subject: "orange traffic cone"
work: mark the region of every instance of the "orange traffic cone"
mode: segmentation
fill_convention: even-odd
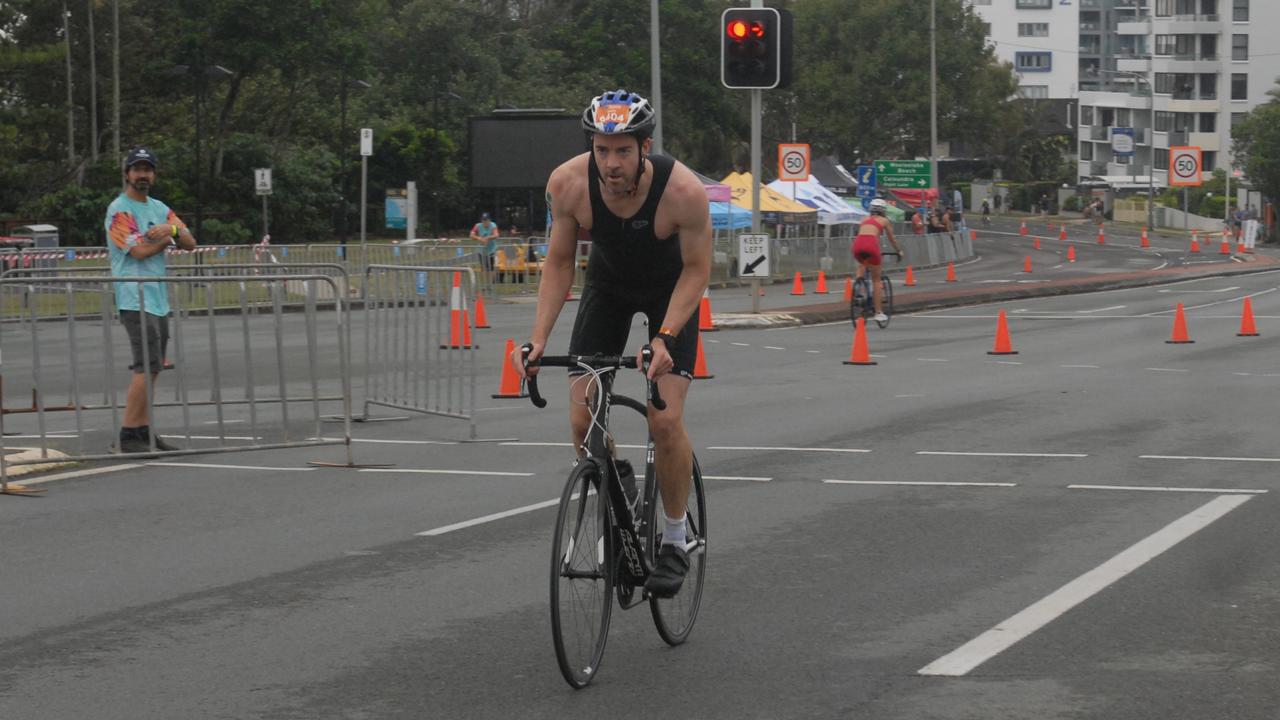
[[[1076,254],[1075,249],[1073,244],[1068,247],[1067,258],[1068,262],[1075,262],[1076,258]]]
[[[1067,232],[1065,226],[1063,226],[1059,234],[1059,238],[1062,242],[1067,240]]]
[[[850,277],[846,277],[844,282],[843,299],[846,303],[852,301],[853,295],[853,282]],[[908,274],[910,270],[908,267]],[[909,273],[907,277],[910,277]]]
[[[827,286],[824,272],[820,269],[819,269],[816,283],[815,294],[828,294],[829,292]]]
[[[714,375],[710,374],[708,368],[705,357],[701,336],[699,335],[698,339],[694,373],[693,375],[694,379],[709,379],[714,378]]]
[[[1197,239],[1194,234],[1191,241],[1189,252],[1192,253],[1200,253],[1200,247]]]
[[[912,265],[908,265],[906,270],[904,282],[904,286],[915,286],[916,282],[914,277]]]
[[[800,272],[798,270],[794,276],[793,287],[790,294],[794,296],[797,295],[804,295],[805,293]]]
[[[946,280],[948,282],[956,282],[957,279],[954,266],[954,262],[949,262],[947,271]]]
[[[1041,249],[1041,242],[1040,238],[1036,235],[1033,242],[1033,247],[1038,250]]]
[[[1099,226],[1098,230],[1097,241],[1098,244],[1105,244],[1105,236],[1104,231],[1102,226]]]
[[[523,380],[519,373],[509,360],[516,347],[514,339],[507,339],[505,353],[503,357],[501,378],[499,392],[490,397],[497,399],[507,398],[512,399],[529,397],[523,387]]]
[[[971,229],[970,231],[970,235],[971,241],[976,241],[977,239],[977,230],[975,229]]]
[[[1007,324],[1006,311],[1002,309],[998,313],[997,330],[993,350],[988,352],[988,354],[995,355],[1003,355],[1018,354],[1017,351],[1012,350],[1008,327]]]
[[[715,326],[713,321],[708,290],[704,288],[704,293],[700,302],[699,319],[699,331],[717,331],[719,328]]]
[[[1166,343],[1173,344],[1180,344],[1193,343],[1194,341],[1189,339],[1183,307],[1182,303],[1177,303],[1175,318],[1171,339],[1166,341]]]
[[[850,359],[842,363],[849,365],[874,365],[878,363],[871,360],[870,357],[865,325],[865,318],[859,317],[856,321],[856,325],[854,341],[852,346]]]
[[[1020,231],[1019,232],[1021,236],[1025,236],[1029,233],[1026,223],[1024,219],[1021,223]]]
[[[1141,241],[1141,247],[1146,248],[1150,248],[1150,242],[1148,236],[1147,228],[1145,226],[1142,228]]]
[[[1251,301],[1251,297],[1245,297],[1243,303],[1242,319],[1240,332],[1237,333],[1238,336],[1259,336],[1260,334],[1257,330],[1255,325]]]
[[[1031,273],[1032,271],[1031,257],[1027,255],[1024,259],[1024,263],[1023,270],[1026,273]]]
[[[1242,254],[1246,251],[1243,243],[1238,241],[1236,245],[1236,254]]]
[[[1231,255],[1231,250],[1228,241],[1225,236],[1221,242],[1219,253],[1225,255]]]
[[[475,328],[480,329],[486,329],[491,327],[488,322],[482,294],[477,293],[475,308]]]
[[[441,349],[472,349],[470,326],[465,298],[461,292],[460,272],[454,272],[451,294],[451,326],[449,343],[440,345]]]

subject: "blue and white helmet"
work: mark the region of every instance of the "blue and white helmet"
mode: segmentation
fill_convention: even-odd
[[[582,115],[582,128],[589,133],[598,133],[610,135],[631,134],[643,139],[651,135],[656,124],[656,116],[649,101],[638,94],[619,89],[615,91],[607,91],[593,99]]]

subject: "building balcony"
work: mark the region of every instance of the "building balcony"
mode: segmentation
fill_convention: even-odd
[[[1217,34],[1221,32],[1221,27],[1218,15],[1179,15],[1153,18],[1151,32],[1156,35],[1171,34]]]
[[[1124,20],[1117,23],[1116,32],[1119,35],[1136,36],[1148,36],[1151,27],[1149,18],[1135,21]]]
[[[1219,134],[1215,132],[1193,132],[1187,133],[1188,139],[1187,144],[1199,147],[1204,151],[1219,151],[1221,146],[1221,142]]]
[[[1130,56],[1117,56],[1117,70],[1128,72],[1148,73],[1151,68],[1151,61],[1149,57],[1144,55],[1134,55]]]
[[[1185,55],[1155,55],[1151,62],[1156,72],[1169,73],[1195,74],[1204,73],[1216,73],[1221,70],[1218,56],[1210,54],[1203,55],[1195,54],[1187,54]]]

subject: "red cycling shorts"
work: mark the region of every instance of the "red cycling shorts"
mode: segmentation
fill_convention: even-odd
[[[879,244],[879,239],[878,235],[860,235],[855,238],[852,248],[854,259],[863,264],[878,266],[882,264],[882,256]]]

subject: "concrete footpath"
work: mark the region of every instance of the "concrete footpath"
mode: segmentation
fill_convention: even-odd
[[[1207,277],[1224,277],[1280,269],[1280,248],[1259,247],[1253,253],[1233,255],[1231,264],[1217,264],[1201,266],[1183,266],[1143,271],[1126,271],[1015,285],[988,285],[951,288],[923,287],[905,287],[900,273],[894,275],[894,312],[899,313],[1021,299],[1103,291],[1166,284]],[[767,300],[762,300],[761,313],[712,313],[713,321],[717,327],[738,328],[809,324],[847,320],[849,316],[849,303],[838,299],[817,304],[767,308]]]

